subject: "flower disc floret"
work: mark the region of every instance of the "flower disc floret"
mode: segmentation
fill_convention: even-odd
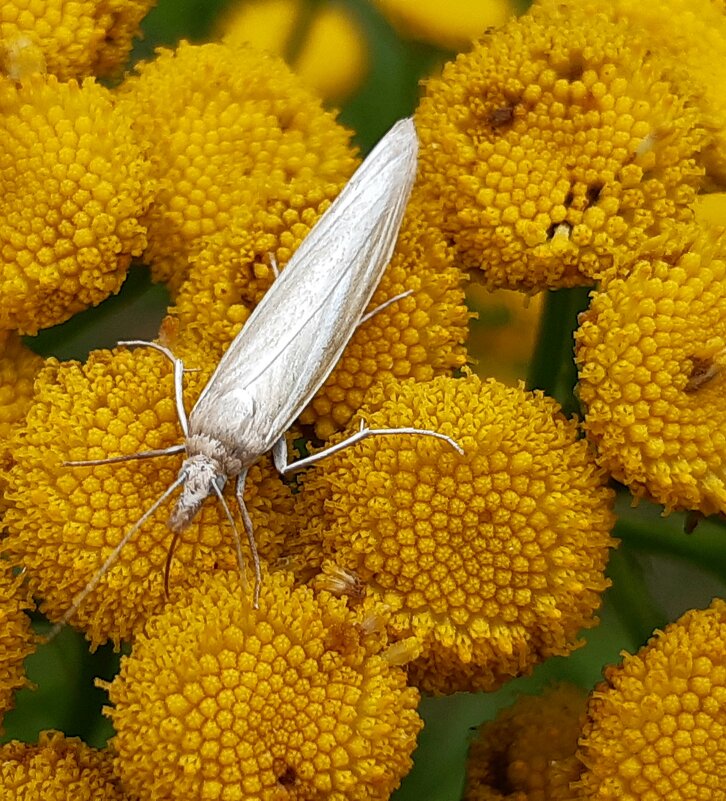
[[[146,245],[145,227],[138,221],[152,200],[147,165],[131,132],[130,120],[115,107],[110,91],[88,79],[82,83],[60,83],[53,77],[37,76],[17,87],[9,81],[0,82],[0,248],[0,329],[14,329],[26,334],[62,322],[75,313],[96,304],[120,289],[132,257],[140,254]]]
[[[77,738],[68,738],[58,731],[45,731],[40,734],[37,746],[13,740],[0,747],[0,783],[3,799],[42,799],[46,801],[79,801],[83,799],[98,801],[130,801],[114,774],[110,753],[89,747]]]
[[[504,287],[529,291],[588,283],[608,272],[626,271],[646,242],[671,230],[676,222],[692,219],[692,204],[704,176],[695,159],[706,138],[691,96],[681,84],[676,91],[658,54],[634,37],[632,28],[570,6],[538,14],[527,14],[490,33],[444,69],[442,77],[430,82],[415,117],[422,142],[419,179],[428,192],[431,219],[454,242],[464,266],[474,269],[476,277],[491,288]]]
[[[374,436],[324,459],[306,477],[298,499],[301,517],[307,521],[298,544],[304,562],[314,565],[325,557],[359,576],[362,582],[392,610],[388,626],[392,639],[415,636],[422,642],[423,655],[408,668],[411,679],[425,691],[442,692],[495,688],[508,678],[526,672],[547,656],[569,653],[576,645],[578,630],[594,624],[593,613],[608,582],[603,576],[610,540],[612,492],[604,485],[604,472],[597,468],[584,440],[578,439],[576,422],[564,419],[555,400],[468,375],[462,379],[440,377],[428,382],[388,382],[372,390],[359,415],[371,429],[413,426],[447,434],[463,447],[461,456],[448,443],[418,435]]]
[[[375,637],[369,637],[344,602],[324,593],[317,597],[307,587],[293,589],[290,573],[277,572],[264,577],[258,609],[252,609],[237,574],[217,575],[148,622],[130,657],[124,657],[119,675],[108,688],[113,707],[107,710],[116,731],[113,743],[116,770],[129,790],[151,801],[221,799],[226,801],[325,798],[331,801],[387,799],[409,769],[421,722],[416,712],[418,692],[406,685],[404,670],[389,665]]]
[[[265,208],[265,199],[274,199],[283,188],[298,210],[318,207],[323,197],[332,199],[356,166],[349,134],[289,70],[282,61],[246,47],[223,44],[192,45],[183,41],[175,51],[160,49],[154,61],[139,64],[118,90],[128,115],[151,160],[159,188],[146,220],[149,227],[149,246],[146,253],[156,279],[166,281],[176,291],[187,272],[187,258],[198,246],[202,238],[226,229],[237,211],[246,207]]]
[[[726,727],[722,710],[726,705],[726,603],[717,598],[707,610],[691,610],[663,631],[658,631],[636,655],[625,655],[621,665],[608,668],[603,682],[592,693],[578,755],[585,768],[573,792],[576,796],[595,801],[617,798],[629,801],[680,801],[684,799],[718,799],[723,797],[723,766],[726,761]]]
[[[33,606],[30,594],[23,583],[22,577],[14,576],[9,564],[4,560],[0,560],[0,723],[6,712],[12,708],[14,693],[28,683],[24,672],[24,660],[34,649],[34,637],[26,611]]]
[[[24,566],[30,587],[42,601],[41,610],[55,621],[71,608],[75,595],[83,589],[128,530],[177,478],[183,456],[177,455],[82,467],[69,465],[66,461],[96,459],[161,449],[183,442],[176,411],[171,366],[162,354],[147,348],[92,352],[84,365],[50,359],[36,380],[36,393],[24,426],[13,435],[9,447],[14,463],[5,475],[10,506],[5,517],[8,534],[3,547],[13,563]],[[164,569],[172,535],[166,523],[173,499],[163,504],[121,551],[118,558],[72,619],[93,644],[130,638],[148,616],[164,606]],[[207,500],[176,546],[170,577],[171,588],[198,583],[202,575],[236,564],[234,537],[224,512],[213,498]],[[269,463],[251,467],[245,495],[262,558],[276,559],[289,528],[294,527],[291,495]],[[200,392],[209,371],[188,373],[187,408]],[[235,509],[234,482],[229,482],[228,505]],[[237,521],[238,530],[244,532],[242,521]]]
[[[599,462],[637,496],[646,495],[669,509],[698,510],[706,515],[726,512],[726,405],[723,400],[726,383],[726,234],[720,229],[688,228],[670,243],[673,252],[664,260],[655,258],[638,262],[629,277],[608,282],[593,297],[589,310],[582,315],[576,336],[579,371],[578,393],[586,411],[585,428],[591,440],[597,444]]]

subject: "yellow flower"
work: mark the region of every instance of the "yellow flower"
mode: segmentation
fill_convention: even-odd
[[[694,98],[701,113],[703,123],[713,136],[713,140],[700,156],[710,176],[722,187],[726,181],[726,98],[723,90],[726,83],[726,17],[722,0],[660,0],[656,2],[642,2],[638,0],[574,0],[573,4],[580,13],[603,13],[612,19],[624,23],[655,50],[673,62],[667,73],[676,86],[683,80],[685,92],[690,92],[686,85],[692,80],[698,88]],[[546,13],[563,6],[562,0],[537,0],[535,7],[540,8]]]
[[[726,192],[713,192],[699,195],[696,200],[695,208],[696,222],[715,227],[726,227]]]
[[[605,679],[592,694],[578,756],[585,767],[576,789],[580,797],[592,800],[618,799],[636,801],[722,798],[726,743],[723,710],[726,703],[726,603],[717,598],[707,610],[692,610],[654,636],[635,656],[625,654],[622,664],[606,669]]]
[[[646,495],[669,509],[700,510],[704,515],[726,512],[726,409],[723,402],[726,361],[726,234],[721,230],[687,228],[675,236],[665,259],[655,258],[638,262],[628,278],[609,281],[596,293],[576,335],[580,398],[586,409],[585,429],[598,448],[598,461],[638,497]]]
[[[440,377],[428,382],[389,382],[372,390],[359,416],[372,428],[417,426],[450,435],[466,450],[462,457],[449,444],[422,436],[373,436],[322,461],[305,478],[298,499],[301,517],[308,520],[294,549],[302,566],[317,565],[326,557],[359,576],[369,591],[392,610],[388,626],[392,639],[415,636],[422,642],[423,654],[409,669],[410,678],[422,689],[433,692],[493,689],[509,678],[524,673],[548,656],[569,653],[577,644],[578,630],[596,624],[593,615],[607,582],[603,576],[610,540],[612,495],[577,430],[576,421],[564,419],[555,400],[469,375],[462,379]]]
[[[9,447],[15,464],[5,474],[10,505],[4,520],[8,533],[3,546],[13,563],[25,566],[32,593],[42,599],[41,609],[54,621],[61,617],[130,527],[176,478],[182,455],[86,467],[63,465],[66,460],[95,459],[167,447],[182,442],[174,401],[171,366],[162,354],[147,348],[92,352],[84,365],[50,359],[37,378],[35,397],[27,415],[27,425],[13,435]],[[172,536],[166,524],[170,500],[140,529],[94,591],[86,598],[72,624],[84,630],[92,644],[130,638],[146,618],[164,606],[164,567]],[[233,535],[222,509],[210,498],[189,529],[182,534],[174,555],[169,585],[189,586],[198,583],[201,576],[236,563]],[[291,495],[270,464],[264,462],[252,468],[245,495],[262,558],[276,559],[289,529],[295,525]],[[209,376],[207,371],[188,373],[187,409]],[[229,482],[228,504],[235,509],[234,482]]]
[[[579,734],[584,722],[586,694],[577,686],[563,684],[548,689],[540,696],[520,696],[512,706],[501,711],[494,720],[481,725],[469,751],[466,789],[463,801],[569,801],[574,797],[568,785],[579,776],[579,764],[575,756]]]
[[[12,570],[6,561],[0,559],[0,723],[6,712],[13,707],[14,692],[27,684],[24,668],[24,660],[34,649],[34,638],[28,617],[24,611],[33,607],[29,592],[22,582],[22,578],[13,576]]]
[[[151,201],[148,166],[132,136],[129,119],[115,107],[110,91],[88,79],[80,86],[36,75],[18,88],[8,80],[0,81],[0,228],[0,329],[16,329],[25,334],[62,322],[75,313],[101,301],[119,290],[132,257],[140,254],[146,244],[145,228],[138,221]]]
[[[292,575],[279,572],[265,576],[258,610],[252,609],[236,574],[215,576],[203,585],[181,595],[180,600],[150,621],[108,689],[113,707],[107,710],[117,732],[113,740],[116,770],[129,790],[149,800],[245,799],[322,798],[338,801],[349,799],[387,799],[409,769],[421,722],[416,712],[418,693],[406,685],[404,670],[392,667],[343,601],[322,593],[317,599],[309,588],[292,589]]]
[[[255,0],[251,2],[237,2],[223,18],[221,28],[226,43],[239,47],[248,43],[257,48],[283,57],[304,83],[311,87],[318,95],[330,103],[339,104],[358,88],[368,69],[367,43],[357,20],[346,5],[328,2],[314,7],[311,14],[310,4],[301,0]]]
[[[109,76],[118,72],[123,66],[131,50],[133,37],[139,33],[139,24],[149,9],[155,4],[154,0],[21,0],[3,0],[0,17],[0,63],[6,72],[17,64],[13,58],[18,48],[31,47],[40,51],[48,71],[62,80],[91,76]]]
[[[666,64],[633,36],[631,27],[569,7],[516,18],[446,66],[440,79],[430,81],[415,117],[422,142],[419,181],[428,194],[431,222],[453,240],[463,265],[476,270],[475,277],[490,288],[505,287],[529,291],[588,283],[608,272],[625,272],[649,239],[669,232],[679,220],[692,219],[692,206],[704,172],[694,159],[706,139],[691,97],[681,85],[676,91],[668,81]]]
[[[0,746],[0,783],[3,799],[41,799],[45,801],[80,801],[85,798],[94,801],[132,801],[123,791],[113,772],[111,756],[107,751],[100,751],[87,746],[79,738],[67,738],[61,732],[45,731],[40,734],[37,746],[13,741]]]
[[[509,0],[450,0],[446,3],[442,3],[437,0],[417,0],[414,4],[408,0],[375,0],[375,4],[402,35],[434,44],[440,47],[456,50],[468,47],[472,40],[482,35],[488,28],[502,25],[514,12],[513,3]]]
[[[250,205],[262,209],[269,198],[274,203],[279,194],[292,198],[296,209],[317,208],[323,198],[333,198],[356,165],[347,133],[280,60],[237,45],[211,44],[196,46],[182,42],[175,51],[159,50],[155,61],[137,65],[137,74],[129,77],[119,89],[125,112],[146,149],[159,187],[146,220],[149,227],[149,246],[146,253],[156,280],[168,281],[172,290],[177,290],[187,271],[187,259],[204,237],[226,229],[238,211]]]

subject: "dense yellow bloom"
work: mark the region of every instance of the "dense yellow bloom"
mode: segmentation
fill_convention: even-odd
[[[701,156],[710,176],[722,187],[726,182],[726,97],[723,90],[726,83],[726,19],[722,0],[657,0],[651,3],[638,0],[572,0],[572,4],[582,13],[603,13],[613,19],[624,23],[661,55],[665,55],[674,62],[667,73],[677,87],[683,78],[685,91],[690,92],[686,84],[691,80],[698,87],[695,97],[704,124],[714,137]],[[547,13],[563,6],[562,0],[536,0],[535,6]]]
[[[624,272],[648,240],[671,231],[677,221],[691,219],[694,198],[703,178],[703,168],[694,161],[706,138],[692,99],[681,84],[676,91],[667,78],[666,63],[633,37],[632,27],[569,8],[522,16],[485,37],[470,50],[445,67],[441,78],[430,82],[415,117],[422,142],[420,180],[428,192],[432,224],[440,225],[456,246],[464,266],[477,269],[477,278],[488,286],[532,290],[588,283],[608,272]]]
[[[726,232],[688,227],[669,244],[672,249],[665,260],[655,258],[638,262],[629,277],[607,282],[603,290],[594,294],[589,311],[581,316],[581,326],[576,335],[580,398],[586,409],[585,429],[599,449],[598,461],[637,496],[647,495],[667,508],[700,510],[704,515],[726,511],[726,409],[724,399],[726,356]]]
[[[390,665],[375,637],[370,637],[343,601],[323,593],[317,599],[309,588],[292,588],[291,574],[280,572],[265,576],[258,610],[251,608],[236,574],[214,577],[150,620],[108,691],[114,707],[108,710],[117,733],[113,740],[116,770],[130,790],[151,801],[165,800],[322,798],[338,801],[346,799],[387,799],[411,766],[411,757],[421,723],[416,711],[418,692],[406,686],[404,670]]]
[[[449,0],[445,3],[435,0],[418,0],[414,3],[409,0],[374,0],[377,6],[402,35],[454,50],[466,48],[475,39],[482,35],[488,28],[502,25],[514,12],[513,3],[509,0]]]
[[[494,720],[481,724],[469,752],[465,801],[569,801],[574,797],[568,785],[579,776],[579,764],[575,756],[579,734],[584,722],[586,695],[579,687],[564,684],[545,690],[542,696],[520,696],[512,706],[501,711]]]
[[[548,656],[569,653],[576,645],[579,629],[594,625],[593,614],[608,583],[603,576],[610,540],[612,492],[603,484],[604,473],[595,466],[586,442],[578,438],[576,421],[564,419],[555,400],[470,375],[462,379],[440,377],[429,382],[389,382],[372,390],[359,415],[371,428],[413,426],[430,429],[453,437],[466,450],[462,457],[447,443],[422,436],[378,436],[328,457],[307,474],[297,501],[307,522],[298,545],[303,566],[319,564],[324,556],[357,575],[368,589],[392,610],[388,628],[393,640],[416,635],[424,653],[409,669],[410,678],[424,690],[438,692],[494,688],[510,677],[524,673]]]
[[[588,717],[578,754],[585,767],[577,788],[582,797],[592,801],[681,801],[685,799],[723,799],[726,756],[726,729],[723,712],[726,700],[726,603],[717,598],[707,610],[692,610],[654,636],[635,656],[625,654],[622,664],[606,669],[605,679],[592,694],[588,707]]]
[[[0,9],[0,65],[13,77],[27,77],[27,71],[24,75],[13,76],[17,52],[28,47],[39,50],[48,72],[63,80],[86,77],[91,75],[106,76],[115,74],[122,68],[131,50],[133,36],[138,34],[140,21],[157,0],[31,0],[4,0]]]
[[[85,364],[49,360],[37,378],[35,398],[27,416],[27,425],[14,434],[8,447],[15,463],[5,475],[10,505],[4,521],[9,533],[3,544],[12,562],[26,567],[29,586],[42,601],[41,609],[54,621],[70,609],[74,595],[83,589],[124,534],[176,478],[181,462],[181,455],[86,467],[64,466],[66,460],[94,459],[164,448],[182,442],[174,401],[171,366],[162,354],[148,348],[92,352]],[[172,535],[165,523],[172,503],[168,501],[137,533],[72,621],[95,644],[129,638],[148,616],[164,606],[163,570]],[[236,564],[233,535],[220,505],[209,498],[175,550],[170,586],[197,584],[201,575]],[[267,461],[251,469],[245,496],[263,558],[276,559],[289,528],[294,526],[291,495]],[[209,370],[187,374],[187,408],[201,390]],[[229,483],[228,504],[235,509],[233,481]]]
[[[32,397],[34,379],[43,362],[42,358],[27,348],[17,334],[6,331],[0,333],[0,450],[4,450],[10,434],[23,419]]]
[[[236,4],[223,18],[222,29],[225,41],[235,46],[251,44],[257,48],[283,57],[301,79],[321,97],[331,103],[340,103],[358,87],[364,78],[368,68],[367,44],[359,24],[346,5],[333,2],[312,6],[305,0],[247,0]]]
[[[125,801],[128,797],[123,791],[113,772],[112,761],[109,753],[91,748],[77,738],[66,738],[61,732],[45,731],[40,734],[38,744],[34,745],[15,741],[0,746],[0,797],[5,801],[40,799],[50,801]]]
[[[129,119],[115,107],[110,91],[88,79],[80,86],[73,81],[61,84],[53,77],[36,76],[19,87],[7,80],[0,81],[0,234],[0,329],[16,329],[25,334],[62,322],[75,313],[97,303],[119,290],[132,257],[140,254],[146,245],[145,227],[138,221],[151,201],[148,166],[132,136]]]
[[[175,51],[160,49],[154,61],[137,65],[137,74],[128,77],[119,90],[127,114],[146,149],[159,187],[146,220],[149,227],[149,246],[146,253],[156,279],[167,281],[175,291],[187,272],[187,259],[204,237],[225,230],[239,210],[251,206],[260,209],[284,196],[301,214],[306,207],[317,209],[324,198],[333,199],[353,170],[355,161],[347,133],[279,59],[239,46],[219,44],[191,45],[183,41]]]
[[[326,438],[350,421],[370,385],[387,377],[429,379],[466,363],[465,343],[469,315],[464,302],[461,272],[453,265],[451,249],[423,221],[415,201],[409,207],[392,261],[370,303],[370,309],[405,291],[412,290],[412,294],[374,315],[356,331],[333,372],[301,417],[302,423],[314,425],[318,437]],[[297,209],[287,201],[237,215],[228,229],[207,240],[192,261],[189,276],[180,289],[172,313],[180,322],[179,338],[187,348],[204,354],[205,363],[216,363],[274,279],[270,264],[271,254],[283,268],[319,216],[316,208]],[[290,315],[301,311],[290,308]],[[321,199],[321,211],[327,200]]]
[[[0,560],[0,724],[4,715],[13,705],[13,697],[16,690],[27,684],[24,669],[24,658],[34,650],[34,638],[28,617],[24,612],[33,606],[29,593],[23,584],[21,577],[14,577],[9,565],[5,560]]]
[[[726,227],[726,192],[714,192],[699,195],[696,200],[695,209],[696,222],[716,227]]]

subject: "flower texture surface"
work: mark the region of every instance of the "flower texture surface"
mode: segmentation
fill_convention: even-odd
[[[409,768],[421,722],[416,711],[418,691],[406,686],[405,671],[389,664],[376,637],[369,637],[342,600],[323,593],[316,598],[308,587],[293,589],[290,573],[278,572],[265,576],[258,609],[251,609],[236,573],[211,579],[150,620],[108,691],[113,707],[107,710],[117,732],[113,742],[116,769],[127,787],[150,801],[213,799],[312,799],[387,799]]]
[[[726,511],[726,411],[724,396],[726,360],[726,235],[722,229],[687,227],[671,243],[672,252],[666,257],[638,261],[629,277],[606,282],[602,290],[594,294],[588,311],[582,315],[576,336],[579,373],[578,393],[585,408],[585,430],[598,449],[598,460],[619,481],[627,485],[636,496],[647,496],[669,509],[697,510],[706,515]]]
[[[576,646],[578,630],[595,624],[593,614],[608,583],[603,574],[610,540],[612,494],[573,422],[564,418],[555,400],[470,375],[462,379],[441,377],[428,382],[388,382],[372,390],[359,415],[371,428],[416,426],[449,435],[465,450],[462,457],[447,443],[424,436],[374,436],[323,460],[307,475],[297,499],[301,517],[307,521],[297,545],[298,564],[307,569],[326,559],[359,576],[366,589],[390,608],[389,632],[392,639],[414,636],[422,643],[422,656],[408,667],[411,680],[428,692],[493,689],[509,678],[524,673],[548,656],[568,653]]]
[[[524,15],[485,37],[444,69],[442,78],[431,81],[415,115],[422,142],[419,180],[428,193],[432,225],[439,225],[455,245],[463,265],[473,270],[473,277],[491,288],[505,287],[530,291],[589,283],[607,273],[626,271],[646,242],[670,231],[676,222],[693,218],[692,204],[705,172],[694,160],[707,139],[691,97],[680,84],[678,90],[667,80],[667,70],[658,55],[634,37],[630,26],[612,22],[602,15],[581,13],[570,7],[557,11]]]
[[[246,48],[222,44],[191,45],[183,41],[175,51],[160,49],[154,61],[136,65],[136,74],[129,76],[118,90],[127,114],[152,163],[159,189],[146,220],[149,227],[149,246],[145,254],[156,280],[166,281],[175,292],[186,274],[188,258],[204,237],[226,229],[237,211],[246,207],[265,208],[279,197],[291,198],[290,204],[302,214],[305,207],[317,209],[323,198],[333,199],[352,172],[356,162],[349,141],[350,135],[290,71],[281,60]]]
[[[723,782],[723,766],[726,761],[726,726],[723,713],[726,702],[726,603],[717,598],[707,610],[691,610],[654,637],[635,655],[625,654],[622,664],[606,669],[605,679],[592,694],[578,756],[585,768],[576,789],[578,796],[593,801],[618,798],[627,801],[679,801],[683,799],[706,799],[721,801],[726,797]]]
[[[3,560],[0,564],[0,722],[7,711],[12,708],[14,692],[27,684],[24,667],[24,660],[34,649],[34,636],[31,629],[30,620],[24,611],[34,607],[30,594],[22,582],[22,578],[14,576],[8,563]]]
[[[37,379],[35,399],[28,413],[27,425],[14,434],[9,447],[14,463],[5,475],[10,506],[4,520],[9,533],[3,545],[13,563],[25,566],[32,591],[43,600],[41,608],[52,620],[59,620],[132,525],[176,479],[182,455],[82,467],[63,464],[71,460],[96,459],[163,448],[183,442],[175,408],[171,365],[159,352],[145,349],[92,352],[86,364],[49,360]],[[164,569],[172,535],[166,523],[171,504],[169,500],[149,519],[122,550],[117,561],[85,601],[72,621],[95,646],[110,638],[115,642],[131,637],[148,615],[164,606]],[[236,563],[233,532],[220,505],[210,498],[176,544],[169,586],[197,584],[201,576]],[[245,496],[262,558],[276,559],[289,528],[294,527],[291,493],[265,461],[251,469]],[[187,407],[200,391],[208,372],[188,373]],[[234,482],[230,482],[228,504],[235,509]]]
[[[146,230],[140,221],[151,200],[148,165],[134,139],[127,116],[116,108],[110,91],[87,78],[80,87],[76,82],[61,83],[52,77],[35,76],[18,87],[6,80],[0,81],[0,210],[0,329],[14,329],[27,334],[64,321],[77,312],[98,303],[119,290],[132,257],[140,255],[146,244]]]

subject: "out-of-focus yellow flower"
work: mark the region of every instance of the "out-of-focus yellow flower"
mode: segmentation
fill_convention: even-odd
[[[119,290],[132,257],[141,254],[146,244],[145,228],[139,221],[152,198],[148,165],[132,135],[129,118],[115,107],[110,91],[87,78],[80,87],[75,81],[60,84],[55,77],[35,76],[17,88],[9,79],[0,81],[0,239],[0,329],[15,329],[27,334],[61,322]]]
[[[695,214],[697,223],[715,227],[726,227],[726,192],[713,192],[699,195],[696,200],[695,207]]]
[[[522,696],[510,707],[501,711],[494,720],[482,724],[470,748],[467,771],[467,784],[464,796],[465,801],[569,801],[574,797],[568,785],[579,776],[580,765],[575,756],[579,734],[584,723],[586,694],[579,687],[563,684],[546,690],[541,696]]]
[[[341,3],[331,2],[311,4],[306,0],[245,0],[234,5],[222,20],[221,31],[225,42],[235,46],[243,46],[248,43],[257,48],[283,57],[301,79],[326,101],[337,105],[355,91],[363,80],[368,69],[367,43],[360,26],[348,7]]]
[[[509,385],[515,385],[526,376],[527,367],[535,345],[542,302],[542,295],[531,296],[509,290],[488,291],[479,284],[471,284],[467,291],[468,304],[477,316],[470,326],[469,348],[476,372],[481,376],[493,377]]]
[[[663,631],[657,631],[648,644],[633,656],[625,654],[622,664],[606,669],[604,682],[592,693],[578,755],[585,768],[575,790],[576,797],[596,801],[619,798],[628,801],[696,799],[719,799],[723,797],[726,736],[723,711],[726,704],[726,603],[717,598],[707,610],[691,610]]]
[[[464,302],[461,272],[453,265],[451,249],[423,221],[415,201],[409,206],[392,261],[370,303],[370,309],[405,291],[412,290],[412,294],[386,308],[359,327],[331,375],[301,416],[302,423],[315,425],[316,434],[324,439],[345,425],[359,406],[369,386],[388,377],[426,380],[466,363],[465,343],[469,315]],[[270,255],[283,267],[317,220],[318,210],[311,208],[297,209],[285,201],[238,216],[229,228],[208,240],[193,259],[189,275],[182,286],[171,313],[180,321],[179,337],[188,348],[198,350],[210,364],[217,362],[273,280]],[[321,198],[320,206],[327,206],[327,199]]]
[[[414,3],[409,0],[375,0],[375,4],[402,35],[434,44],[440,47],[458,50],[468,47],[472,40],[484,34],[488,28],[502,25],[514,12],[513,3],[509,0],[453,0],[443,3],[438,0],[418,0]]]
[[[148,622],[144,634],[138,637],[131,656],[123,658],[120,673],[108,688],[113,707],[107,710],[117,732],[112,742],[116,755],[115,768],[127,788],[150,801],[249,798],[265,801],[284,798],[369,799],[387,799],[409,769],[421,722],[416,712],[418,691],[406,686],[404,671],[388,664],[375,637],[369,637],[344,602],[325,593],[316,598],[308,587],[293,589],[290,573],[278,572],[264,577],[258,610],[251,608],[237,574],[217,575]]]
[[[430,82],[415,117],[422,142],[419,179],[428,194],[432,224],[441,226],[457,248],[463,265],[476,271],[474,277],[491,288],[504,287],[529,291],[588,283],[608,272],[625,272],[648,240],[672,230],[676,222],[693,218],[692,205],[704,172],[694,159],[707,139],[691,96],[680,83],[677,91],[667,79],[669,64],[633,37],[632,27],[568,7],[512,20],[445,67],[441,78]]]
[[[286,196],[301,215],[306,207],[317,209],[324,198],[332,199],[352,172],[356,162],[349,144],[350,135],[289,70],[281,60],[244,47],[227,44],[191,45],[183,41],[175,51],[159,50],[155,61],[136,65],[137,74],[130,76],[118,90],[126,113],[148,153],[159,188],[146,220],[149,227],[149,246],[146,253],[156,280],[166,281],[174,292],[186,275],[188,258],[205,237],[227,229],[237,212],[248,206],[265,209],[267,201]]]
[[[571,0],[579,13],[602,13],[614,20],[622,22],[661,55],[665,55],[673,61],[668,73],[675,86],[685,77],[684,87],[687,94],[692,92],[690,84],[697,87],[695,98],[705,126],[713,134],[713,140],[700,156],[710,176],[720,186],[726,185],[726,100],[723,89],[726,84],[726,17],[722,0],[660,0],[656,2],[642,2],[638,0]],[[535,7],[546,13],[567,6],[560,0],[536,0]]]
[[[13,707],[14,692],[27,684],[24,668],[24,660],[34,649],[34,639],[29,618],[24,612],[33,606],[29,593],[22,582],[22,578],[14,576],[8,563],[0,559],[0,724],[5,713]]]
[[[604,472],[596,467],[585,441],[578,438],[576,421],[564,419],[555,400],[469,375],[462,379],[440,377],[429,382],[389,382],[372,389],[359,415],[371,428],[416,426],[452,436],[465,450],[461,457],[449,444],[422,436],[374,436],[325,459],[305,476],[298,499],[301,517],[308,520],[296,546],[302,565],[316,565],[325,557],[358,575],[371,593],[392,609],[388,627],[392,639],[415,636],[422,642],[423,656],[409,667],[410,678],[422,689],[433,692],[493,689],[509,678],[524,673],[548,656],[569,653],[577,644],[578,630],[595,624],[593,613],[607,584],[603,574],[611,539],[613,493],[603,484]]]
[[[161,353],[146,348],[134,350],[94,351],[84,365],[50,359],[37,378],[35,398],[27,414],[27,424],[13,435],[8,446],[14,463],[5,475],[9,505],[4,521],[8,531],[3,548],[14,564],[24,565],[31,590],[42,600],[41,608],[52,621],[62,616],[126,532],[176,478],[181,462],[181,455],[86,467],[63,465],[66,460],[95,459],[168,447],[183,440],[176,416],[171,366]],[[93,645],[130,638],[147,617],[164,606],[163,570],[172,535],[166,524],[170,500],[141,528],[94,591],[86,598],[72,624],[82,628]],[[169,584],[188,586],[216,569],[236,565],[233,535],[220,505],[210,498],[177,544]],[[265,462],[252,468],[245,495],[262,558],[276,559],[289,529],[294,526],[291,494],[270,465]],[[203,386],[210,369],[187,374],[187,409]],[[234,487],[230,485],[229,506],[235,508]]]
[[[585,429],[598,448],[598,461],[638,497],[646,495],[669,509],[700,510],[704,515],[726,512],[726,407],[724,403],[726,360],[726,232],[686,227],[669,245],[672,251],[664,258],[638,261],[629,277],[606,282],[603,291],[596,292],[576,334],[579,375],[578,393],[586,409]]]
[[[112,760],[109,753],[91,748],[77,738],[67,738],[61,732],[45,731],[40,734],[37,745],[13,741],[0,746],[0,783],[3,799],[42,799],[46,801],[80,801],[84,799],[95,801],[130,801],[113,772]]]
[[[133,37],[138,34],[141,20],[157,0],[32,0],[3,0],[0,13],[0,61],[5,72],[15,78],[28,77],[27,69],[16,61],[26,48],[41,52],[48,71],[62,80],[91,76],[107,76],[115,74],[122,68],[131,50]],[[25,74],[12,75],[19,65]]]

